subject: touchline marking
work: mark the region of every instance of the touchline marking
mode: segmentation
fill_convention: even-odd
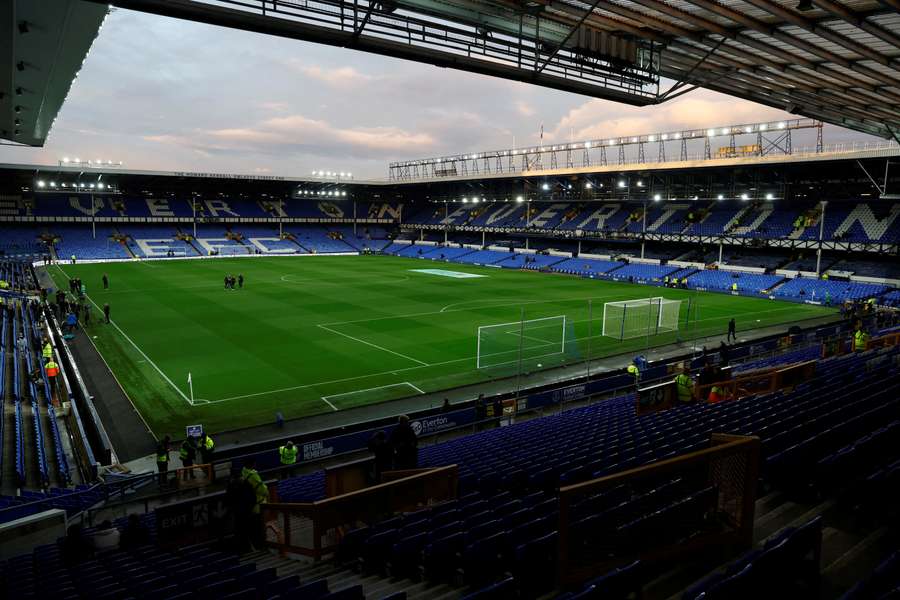
[[[323,325],[316,325],[320,328],[335,334],[343,336],[347,338],[395,355],[417,363],[423,366],[430,366],[429,364],[414,358],[378,345],[336,330]]]
[[[114,321],[110,321],[113,326],[138,352],[190,406],[194,406],[194,404],[169,378],[143,351]],[[100,314],[102,314],[102,309],[93,299],[90,295],[85,295],[97,309]],[[57,264],[58,270],[68,279],[69,277],[65,271]]]

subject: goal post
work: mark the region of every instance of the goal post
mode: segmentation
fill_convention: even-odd
[[[570,324],[565,315],[479,326],[477,332],[477,342],[476,365],[477,369],[488,369],[496,367],[514,367],[521,362],[526,369],[543,368],[545,362],[549,365],[559,364],[560,357],[564,357],[571,344]]]
[[[654,297],[626,301],[608,302],[604,304],[602,327],[602,335],[620,340],[630,339],[678,330],[681,300],[673,300],[662,297]]]

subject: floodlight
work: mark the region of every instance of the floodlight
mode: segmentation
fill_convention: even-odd
[[[767,125],[764,123],[759,126],[760,131],[764,131],[767,129]]]
[[[464,203],[468,203],[468,198],[464,197],[462,199],[463,204]]]
[[[679,139],[681,136],[681,134],[679,133],[675,133],[674,136],[675,139]]]
[[[104,183],[101,182],[97,184],[98,189],[103,190],[105,186]]]
[[[779,122],[778,127],[780,129],[785,129],[786,127],[786,123],[784,122]]]
[[[591,182],[587,182],[585,185],[585,188],[588,189],[592,189],[593,186]]]
[[[96,187],[95,184],[91,183],[89,187],[92,189],[94,189]]]
[[[722,128],[721,133],[722,135],[726,135],[729,133],[729,129],[727,128]]]
[[[717,197],[717,200],[721,200],[720,201],[724,199],[724,196],[721,194],[720,193]]]
[[[50,183],[50,187],[53,188],[57,187],[56,186],[56,183],[52,181]]]
[[[520,203],[524,202],[524,198],[522,196],[518,196],[516,199],[517,204],[518,203]]]
[[[667,140],[668,138],[668,134],[663,134],[661,137],[662,140]]]
[[[609,147],[610,146],[615,145],[615,141],[614,139],[610,139],[608,142]]]
[[[472,202],[476,204],[479,203],[479,199],[478,198],[474,198],[473,197]]]
[[[748,194],[744,193],[743,192],[740,196],[740,198],[743,202],[744,201],[748,200]]]
[[[661,200],[661,195],[659,194],[655,194],[653,198],[654,201],[657,202]]]
[[[648,137],[648,141],[650,142],[654,142],[655,140],[655,136],[651,135]]]
[[[641,188],[642,186],[643,188],[643,182],[640,180],[638,180],[637,183],[637,187]]]
[[[44,188],[46,184],[45,181],[41,180],[38,180],[37,182],[37,186],[40,188]]]
[[[711,129],[707,130],[707,134],[710,138],[711,137],[715,135],[715,131],[714,129]]]
[[[765,196],[766,200],[772,200],[774,199],[774,195],[771,193],[767,193]]]
[[[549,184],[545,183],[542,184],[542,189],[545,191],[549,190]]]
[[[67,157],[64,157],[62,160],[63,163],[67,163],[71,160]]]
[[[591,147],[591,143],[589,142],[585,142],[584,145],[585,148],[588,149]]]
[[[624,180],[619,180],[618,183],[618,187],[620,188],[624,188],[625,186],[626,185]]]

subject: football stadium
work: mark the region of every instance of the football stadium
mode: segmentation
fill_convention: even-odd
[[[0,106],[0,592],[4,598],[75,600],[442,600],[892,598],[900,594],[900,10],[895,0],[612,0],[608,2],[306,2],[211,0],[6,0]],[[346,101],[359,104],[358,126],[286,114],[293,105],[335,113]],[[296,59],[263,61],[285,50],[354,64],[328,71]],[[290,102],[264,102],[268,90],[251,88],[267,72],[291,93]],[[731,123],[704,104],[682,103],[702,92],[730,103]],[[197,65],[239,85],[205,90]],[[278,114],[252,128],[227,110]],[[599,106],[634,116],[604,119],[587,110]],[[160,84],[178,98],[176,111],[157,98]],[[539,133],[514,130],[526,118],[540,121]],[[125,81],[96,79],[125,65]],[[95,159],[111,146],[128,160]],[[560,106],[575,106],[547,134]],[[266,155],[282,174],[249,161]],[[419,103],[426,118],[400,113]],[[309,156],[343,167],[324,171]]]

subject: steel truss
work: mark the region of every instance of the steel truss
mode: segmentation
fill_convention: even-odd
[[[789,155],[793,153],[792,132],[805,129],[816,129],[816,152],[822,153],[822,122],[812,119],[793,119],[782,121],[734,125],[572,142],[565,144],[506,149],[396,162],[389,164],[389,180],[398,182],[445,177],[449,178],[479,174],[527,173],[543,170],[545,164],[555,171],[563,161],[567,168],[633,164],[646,164],[655,160],[659,163],[667,162],[667,155],[678,161],[688,161],[688,142],[703,143],[703,160],[749,156]],[[727,140],[726,145],[713,152],[712,140]],[[609,163],[607,151],[615,151],[616,162]],[[680,154],[667,153],[666,147],[679,147]],[[626,150],[636,150],[636,156],[628,158]],[[573,154],[581,156],[580,164],[574,164]],[[656,153],[646,151],[647,145],[656,146]],[[737,145],[740,138],[752,142],[741,146]]]

